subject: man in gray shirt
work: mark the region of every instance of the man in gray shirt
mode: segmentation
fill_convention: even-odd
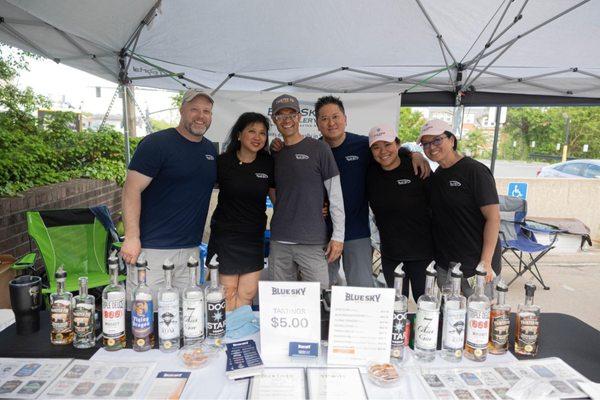
[[[285,147],[274,155],[276,196],[274,215],[271,221],[271,243],[269,261],[269,275],[271,280],[282,281],[297,281],[298,269],[303,280],[320,282],[322,290],[329,287],[328,263],[339,258],[343,249],[345,224],[343,199],[338,168],[330,148],[323,142],[300,134],[300,110],[298,100],[291,95],[281,95],[272,102],[272,118],[284,140]],[[326,193],[329,200],[329,211],[333,224],[333,232],[328,244],[327,227],[322,212]]]

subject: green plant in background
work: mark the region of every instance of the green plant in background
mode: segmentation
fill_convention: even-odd
[[[409,108],[405,107],[400,107],[400,117],[398,127],[398,136],[401,142],[402,143],[411,142],[415,142],[420,132],[421,127],[426,123],[426,121],[421,113],[417,111],[414,111]]]

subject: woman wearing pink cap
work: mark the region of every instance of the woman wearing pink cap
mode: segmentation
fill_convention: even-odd
[[[402,261],[406,275],[403,290],[407,296],[410,281],[414,301],[423,293],[425,285],[425,272],[427,265],[434,257],[433,243],[431,229],[431,215],[429,207],[428,181],[415,176],[410,158],[399,152],[400,142],[394,129],[385,125],[378,125],[369,131],[369,145],[375,162],[370,166],[367,175],[367,196],[380,234],[383,272],[388,286],[393,288],[394,270]]]
[[[417,140],[430,160],[437,162],[439,166],[431,178],[431,203],[433,222],[433,234],[436,246],[436,260],[439,268],[438,283],[445,283],[449,262],[461,262],[464,276],[462,287],[463,292],[467,296],[473,292],[466,278],[472,277],[478,263],[483,262],[487,272],[486,281],[486,293],[490,296],[494,277],[500,274],[500,245],[498,236],[500,223],[499,202],[493,175],[485,165],[469,157],[464,156],[457,151],[457,140],[449,125],[441,120],[433,120],[424,125]]]

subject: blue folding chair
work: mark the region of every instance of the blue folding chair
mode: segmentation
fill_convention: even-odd
[[[550,289],[545,283],[538,267],[537,262],[553,248],[556,241],[558,233],[563,232],[549,225],[526,222],[527,206],[526,200],[517,197],[503,196],[499,196],[501,217],[500,238],[502,249],[502,257],[505,263],[512,268],[516,275],[508,284],[509,286],[519,277],[529,272],[533,275],[546,291]],[[543,244],[538,242],[535,235],[536,234],[548,234],[550,238],[550,244]],[[509,252],[515,255],[518,261],[518,265],[511,263],[506,256]]]

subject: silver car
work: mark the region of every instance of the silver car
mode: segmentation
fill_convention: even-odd
[[[593,178],[600,179],[600,160],[590,159],[579,159],[577,160],[570,160],[565,162],[554,164],[544,167],[537,172],[537,176],[542,177],[574,178]]]

